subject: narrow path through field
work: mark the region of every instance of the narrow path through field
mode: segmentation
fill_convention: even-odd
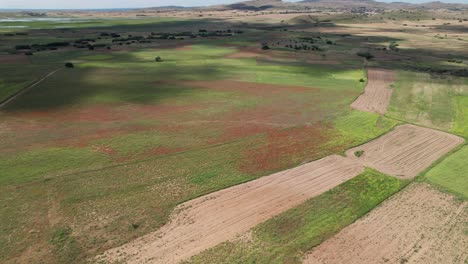
[[[19,91],[0,103],[0,109],[4,108],[7,105],[18,97],[24,94],[41,83],[45,80],[59,71],[63,69],[63,67],[49,73],[37,81],[30,85]]]
[[[360,96],[352,103],[351,107],[355,109],[369,112],[373,112],[384,115],[387,111],[387,108],[390,102],[393,90],[389,87],[395,81],[396,75],[394,71],[383,69],[368,69],[368,83],[365,89],[365,92]]]

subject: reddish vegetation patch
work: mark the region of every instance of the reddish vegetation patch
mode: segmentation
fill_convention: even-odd
[[[173,153],[182,151],[185,149],[183,148],[175,148],[160,146],[153,148],[146,151],[145,150],[145,155],[164,155]]]
[[[140,125],[132,123],[136,120],[150,120],[154,121],[171,120],[202,106],[199,105],[148,105],[129,104],[125,105],[90,105],[65,109],[56,109],[49,111],[43,110],[11,113],[3,119],[4,126],[8,128],[8,134],[1,135],[0,139],[3,143],[2,152],[13,150],[27,149],[37,146],[43,147],[48,146],[61,146],[84,147],[88,146],[90,142],[115,136],[120,135],[157,129],[170,132],[181,131],[182,127],[178,125],[161,126],[148,124]]]
[[[155,157],[162,156],[179,152],[186,150],[188,149],[184,148],[177,148],[161,146],[160,146],[148,149],[141,152],[133,152],[135,153],[129,155],[116,157],[116,161],[120,162],[124,162],[132,160],[137,160],[146,159],[151,157]]]
[[[196,81],[186,82],[185,85],[190,86],[201,87],[209,89],[213,89],[225,91],[238,91],[247,93],[258,96],[262,96],[266,95],[270,96],[274,94],[283,93],[307,92],[312,91],[318,91],[318,89],[314,88],[295,86],[288,86],[269,84],[246,82],[235,81],[229,80],[217,80],[213,81]]]
[[[224,129],[223,134],[218,138],[216,140],[217,143],[222,142],[230,141],[235,139],[247,137],[265,133],[270,132],[271,132],[275,129],[273,127],[266,125],[247,124],[241,125],[243,124],[237,124],[239,125],[228,126],[228,127]]]
[[[243,155],[248,156],[240,166],[241,170],[247,173],[259,173],[278,170],[282,168],[287,164],[303,162],[307,159],[314,159],[334,150],[323,149],[323,145],[329,137],[328,127],[318,124],[313,126],[309,126],[297,127],[289,129],[279,130],[275,130],[267,132],[265,138],[261,140],[258,147],[245,149]]]
[[[0,56],[0,64],[30,64],[30,61],[28,57],[24,55],[6,55],[4,56]]]
[[[109,155],[116,155],[117,153],[117,151],[110,147],[106,146],[96,146],[94,149],[95,151]]]
[[[48,110],[41,110],[13,113],[12,116],[21,119],[37,119],[44,118],[51,121],[64,122],[109,122],[120,121],[118,122],[133,120],[137,118],[163,117],[169,114],[173,114],[185,112],[189,112],[201,106],[197,105],[166,105],[162,104],[158,105],[131,104],[121,105],[115,105],[104,104],[100,105],[88,105],[81,107],[77,107],[66,109],[57,109],[52,111]]]
[[[183,46],[175,48],[174,50],[179,51],[191,51],[193,49],[192,46],[188,45],[187,46]]]

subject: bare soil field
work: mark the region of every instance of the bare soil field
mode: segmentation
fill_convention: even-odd
[[[128,263],[142,263],[150,261],[154,263],[176,263],[224,241],[229,240],[276,215],[328,190],[360,174],[364,170],[362,166],[340,156],[334,155],[326,158],[250,182],[226,189],[192,200],[181,205],[177,208],[169,223],[158,231],[150,234],[117,248],[109,251],[102,257],[109,261],[124,261]]]
[[[390,102],[393,89],[390,89],[390,84],[394,82],[396,75],[393,71],[382,69],[368,69],[368,83],[363,94],[357,98],[357,100],[351,104],[352,108],[364,111],[373,112],[381,114],[385,114],[388,106]]]
[[[461,202],[451,195],[442,193],[427,184],[421,183],[413,183],[408,188],[396,195],[366,216],[346,228],[332,238],[315,248],[306,258],[304,264],[345,263],[466,263],[467,257],[468,237],[465,230],[468,219],[468,201]]]
[[[346,155],[351,158],[354,159],[363,165],[380,171],[387,174],[403,178],[410,178],[414,177],[451,150],[465,141],[461,138],[451,134],[431,129],[406,124],[398,127],[392,131],[385,135],[361,146],[347,150]],[[357,157],[359,152],[361,152],[360,157]]]

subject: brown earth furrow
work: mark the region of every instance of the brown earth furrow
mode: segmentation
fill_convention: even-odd
[[[421,141],[416,144],[411,144],[407,145],[403,151],[402,150],[403,154],[394,153],[394,154],[380,160],[379,161],[380,164],[388,164],[394,166],[398,166],[410,168],[419,168],[424,164],[423,161],[427,159],[437,159],[438,153],[432,151],[433,146],[439,146],[444,143],[444,138],[426,138],[423,140],[417,140]],[[444,151],[445,148],[441,148],[440,151]]]
[[[303,175],[303,173],[307,171],[301,167],[297,167],[283,172],[276,173],[270,176],[279,176],[277,177],[266,177],[258,180],[258,181],[262,180],[264,183],[257,182],[256,184],[252,184],[255,182],[249,182],[242,185],[239,185],[238,190],[231,190],[226,189],[212,194],[207,195],[205,199],[212,199],[216,198],[221,203],[228,202],[235,199],[239,198],[241,196],[256,190],[260,188],[264,185],[270,185],[281,184],[285,182],[293,180],[297,177]],[[334,162],[335,159],[328,159],[320,163],[317,167],[318,170]],[[224,197],[224,193],[229,193],[229,192],[233,194],[228,197]],[[193,205],[192,208],[196,209],[200,208],[196,205]],[[282,177],[287,174],[290,175],[287,177]],[[310,178],[311,182],[314,178]]]
[[[351,107],[355,109],[369,112],[373,112],[381,114],[385,114],[391,98],[393,91],[390,87],[391,83],[393,83],[396,77],[396,75],[394,71],[387,70],[383,69],[368,69],[368,82],[364,93],[360,96],[352,103]]]
[[[345,154],[350,158],[355,160],[363,165],[380,171],[387,174],[404,178],[410,178],[415,176],[451,150],[465,141],[462,138],[443,132],[411,125],[401,125],[386,135],[361,146],[350,149]],[[364,154],[358,158],[353,154],[357,151],[364,151]]]
[[[468,219],[468,202],[460,201],[451,195],[440,192],[428,184],[420,183],[413,183],[406,189],[381,205],[366,216],[344,229],[335,236],[315,248],[306,258],[304,263],[308,264],[355,263],[439,263],[465,263],[468,244],[468,238],[465,234],[465,226]]]
[[[128,263],[176,263],[215,245],[233,238],[260,223],[314,196],[322,193],[361,173],[365,168],[343,157],[334,155],[281,173],[277,173],[248,183],[232,187],[188,202],[181,205],[169,223],[158,231],[143,237],[121,247],[108,251],[102,258],[112,261],[124,261]]]

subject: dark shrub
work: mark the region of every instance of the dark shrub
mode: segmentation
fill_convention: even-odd
[[[356,157],[361,157],[364,153],[364,151],[362,150],[358,150],[360,151],[357,151],[354,153]]]
[[[16,45],[15,48],[16,50],[20,50],[29,49],[32,47],[29,45]]]
[[[375,57],[368,51],[360,51],[358,52],[357,53],[358,56],[366,58],[368,60],[372,59],[373,58]]]
[[[156,62],[161,62],[162,60],[163,59],[159,56],[158,55],[155,59]]]
[[[74,64],[70,62],[66,62],[68,63],[65,63],[65,67],[68,68],[74,68]]]
[[[271,48],[266,44],[262,44],[262,50],[268,50]]]

